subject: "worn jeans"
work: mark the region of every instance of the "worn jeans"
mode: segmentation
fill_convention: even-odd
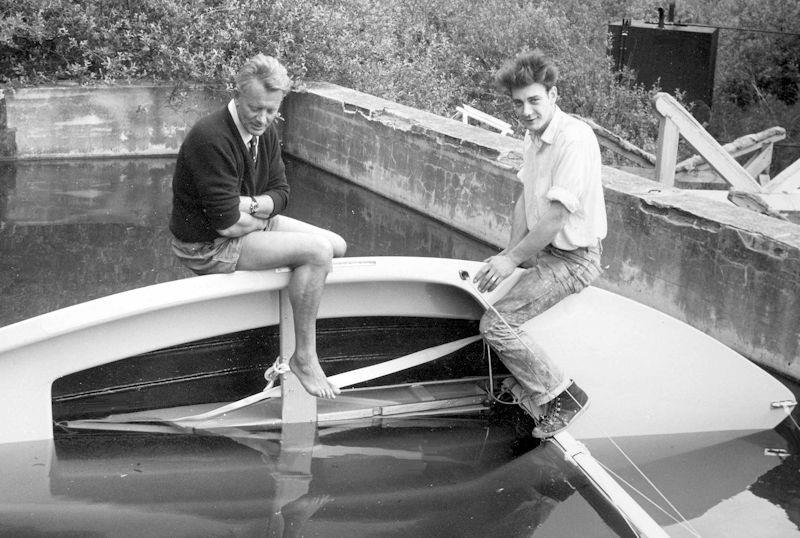
[[[565,390],[571,382],[559,366],[551,360],[540,346],[521,330],[520,326],[537,315],[545,311],[567,296],[582,290],[601,274],[600,258],[601,250],[599,246],[566,251],[549,246],[544,249],[530,268],[525,269],[521,276],[504,297],[494,304],[494,310],[488,309],[480,321],[481,333],[514,377],[531,396],[535,405],[543,405]]]

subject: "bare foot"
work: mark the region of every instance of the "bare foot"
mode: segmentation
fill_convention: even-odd
[[[308,393],[314,396],[329,399],[333,399],[340,393],[340,389],[329,382],[322,369],[317,358],[305,362],[301,362],[295,354],[289,362],[289,366],[291,370],[295,375]]]

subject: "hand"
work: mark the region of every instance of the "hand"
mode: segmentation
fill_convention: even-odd
[[[476,274],[473,280],[477,285],[480,292],[493,291],[497,285],[514,272],[516,265],[508,256],[500,254],[487,259],[485,264]]]
[[[253,229],[250,231],[265,231],[269,221],[269,219],[260,217],[253,215],[247,215],[251,217]]]

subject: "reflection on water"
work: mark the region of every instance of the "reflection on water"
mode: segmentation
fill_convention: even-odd
[[[354,422],[316,429],[311,425],[286,426],[280,431],[249,431],[232,429],[219,436],[177,433],[62,432],[53,442],[0,445],[0,535],[199,536],[413,536],[418,537],[633,536],[626,523],[550,443],[535,447],[523,442],[516,422],[501,419],[443,417]],[[602,439],[587,443],[592,453],[620,477],[666,509],[667,515],[641,502],[671,536],[796,536],[798,497],[769,502],[764,499],[762,482],[779,469],[771,460],[757,458],[764,443],[775,443],[778,433],[763,432],[694,451],[681,450],[682,440],[663,439],[657,442],[674,443],[672,456],[641,459],[638,466],[689,522],[677,521],[674,509]],[[783,472],[790,490],[798,488],[796,462],[793,476]],[[626,450],[654,440],[621,440]]]
[[[544,447],[522,452],[509,428],[484,421],[462,419],[448,422],[409,421],[328,430],[243,433],[226,437],[138,434],[63,436],[53,444],[0,445],[0,534],[161,535],[332,536],[487,536],[612,536],[626,531],[600,498]],[[173,159],[19,163],[16,179],[6,174],[0,182],[0,325],[118,291],[189,276],[169,255],[167,226]],[[790,420],[776,429],[722,442],[651,438],[617,440],[692,526],[703,536],[800,536],[800,433]],[[483,259],[494,250],[370,192],[297,162],[287,163],[294,196],[287,214],[340,232],[350,243],[349,255],[412,255]],[[643,506],[674,536],[692,536],[660,497],[606,439],[586,442],[591,452],[625,480],[670,511],[670,517],[642,500]]]
[[[617,534],[604,524],[624,525],[549,444],[532,450],[520,445],[509,423],[463,418],[391,420],[378,425],[353,423],[316,431],[313,425],[295,425],[278,432],[230,431],[224,438],[198,435],[133,433],[62,435],[53,443],[28,443],[15,449],[0,445],[2,461],[15,463],[13,476],[0,479],[0,528],[10,534],[47,534],[185,536],[398,536],[437,537],[530,536],[537,528],[544,529],[551,514],[568,509],[576,535],[613,536]],[[12,488],[8,478],[23,486]]]

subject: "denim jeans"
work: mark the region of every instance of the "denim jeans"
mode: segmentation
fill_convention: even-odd
[[[536,404],[541,405],[551,400],[569,386],[571,380],[524,331],[518,328],[523,324],[569,295],[581,291],[601,274],[600,258],[601,250],[599,246],[566,251],[549,246],[541,252],[533,265],[526,269],[506,295],[494,304],[496,312],[491,309],[487,310],[480,321],[480,330],[485,339]]]

